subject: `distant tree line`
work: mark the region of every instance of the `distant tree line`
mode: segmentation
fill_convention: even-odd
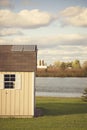
[[[72,69],[70,68],[76,69],[80,69],[81,68],[80,61],[78,60],[74,60],[76,61],[68,62],[62,62],[58,61],[54,62],[53,66],[54,68],[65,69]]]
[[[51,65],[48,66],[47,69],[37,69],[36,76],[41,77],[87,77],[87,61],[85,61],[82,65],[79,60],[75,60],[71,62],[66,62],[56,61]]]

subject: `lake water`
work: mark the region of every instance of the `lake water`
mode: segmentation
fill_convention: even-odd
[[[53,77],[55,78],[51,77],[40,77],[36,78],[36,96],[44,96],[59,97],[81,97],[83,93],[85,88],[87,88],[87,78],[63,78],[55,77],[57,78]]]

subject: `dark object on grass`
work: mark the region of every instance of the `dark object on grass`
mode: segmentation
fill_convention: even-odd
[[[86,101],[87,103],[87,88],[83,90],[85,91],[84,92],[82,97],[83,101]]]
[[[36,108],[35,113],[35,117],[43,116],[43,112],[42,109],[38,108]]]

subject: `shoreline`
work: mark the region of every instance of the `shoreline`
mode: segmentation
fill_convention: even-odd
[[[68,98],[81,98],[83,94],[81,93],[62,93],[48,92],[36,92],[36,96],[45,97],[55,97]]]

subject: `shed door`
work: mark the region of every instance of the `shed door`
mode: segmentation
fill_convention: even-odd
[[[7,74],[4,73],[2,74],[0,74],[0,115],[14,115],[15,114],[14,111],[14,107],[16,103],[15,101],[16,93],[16,89],[18,93],[20,89],[21,91],[21,77],[20,73],[5,73]]]

